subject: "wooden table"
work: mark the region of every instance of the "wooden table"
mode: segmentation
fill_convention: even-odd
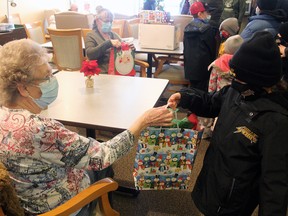
[[[42,111],[42,115],[58,120],[66,125],[86,128],[88,136],[95,138],[95,129],[102,130],[120,132],[126,129],[146,110],[153,107],[156,103],[168,84],[168,80],[160,79],[154,79],[135,77],[104,75],[94,76],[94,88],[86,88],[85,83],[85,78],[83,73],[75,72],[60,72],[56,74],[59,84],[59,94],[57,99],[49,106],[47,110]]]
[[[149,65],[149,66],[147,69],[147,77],[152,77],[152,62],[153,64],[152,58],[153,54],[157,54],[172,55],[183,55],[183,42],[180,42],[178,48],[174,50],[154,49],[142,48],[140,47],[138,39],[134,39],[133,42],[135,48],[135,52],[138,53],[146,53],[147,55],[147,61]]]

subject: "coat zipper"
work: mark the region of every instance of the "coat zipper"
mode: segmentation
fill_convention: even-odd
[[[231,198],[234,187],[235,183],[235,178],[233,178],[232,183],[229,194],[228,199],[229,200]]]
[[[228,200],[231,198],[235,183],[236,179],[234,178],[233,177],[232,182],[229,193]],[[222,206],[219,206],[217,210],[217,215],[221,210]]]

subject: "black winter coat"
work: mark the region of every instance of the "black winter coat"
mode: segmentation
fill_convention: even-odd
[[[206,23],[202,20],[195,18],[192,22],[185,27],[184,32],[184,38],[183,42],[184,46],[184,62],[185,78],[189,80],[209,80],[210,74],[208,70],[208,66],[215,60],[216,56],[216,41],[215,37],[218,30]]]
[[[214,130],[210,145],[206,153],[202,168],[192,193],[193,199],[196,205],[203,214],[211,216],[221,215],[238,216],[250,215],[259,203],[259,215],[264,216],[286,216],[288,197],[288,135],[287,131],[288,125],[288,96],[278,93],[265,94],[262,92],[253,93],[256,95],[247,96],[250,92],[247,87],[232,81],[232,87],[226,86],[218,92],[210,94],[194,89],[185,90],[181,92],[181,100],[179,105],[190,110],[200,116],[213,117],[219,116],[217,123]]]

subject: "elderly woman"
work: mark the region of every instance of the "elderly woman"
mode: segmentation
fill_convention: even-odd
[[[56,99],[58,91],[58,82],[51,72],[51,68],[48,63],[48,56],[45,50],[36,43],[28,39],[23,39],[10,42],[0,48],[0,141],[0,161],[7,167],[13,180],[22,205],[27,212],[35,214],[42,213],[54,208],[72,197],[95,181],[91,170],[98,171],[110,166],[115,161],[128,152],[134,144],[141,130],[150,125],[166,126],[171,124],[173,114],[164,107],[154,108],[147,111],[133,123],[129,129],[121,133],[110,140],[101,143],[91,138],[84,137],[67,129],[58,121],[48,118],[42,117],[39,113]]]
[[[111,31],[113,19],[113,15],[108,9],[102,8],[96,15],[94,22],[93,31],[88,33],[85,40],[85,45],[87,57],[91,60],[97,60],[102,73],[108,73],[108,68],[110,53],[110,48],[115,47],[117,48],[121,46],[121,40],[119,36],[115,33]]]

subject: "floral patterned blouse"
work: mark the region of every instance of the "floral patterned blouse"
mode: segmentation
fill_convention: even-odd
[[[9,109],[2,106],[0,109],[0,160],[8,169],[23,207],[29,212],[34,213],[42,213],[50,210],[61,204],[89,186],[90,180],[85,170],[101,170],[107,167],[129,151],[133,145],[134,141],[133,135],[127,130],[123,132],[106,142],[101,143],[91,138],[87,138],[80,135],[67,129],[59,121],[33,114],[26,110],[18,109]]]

